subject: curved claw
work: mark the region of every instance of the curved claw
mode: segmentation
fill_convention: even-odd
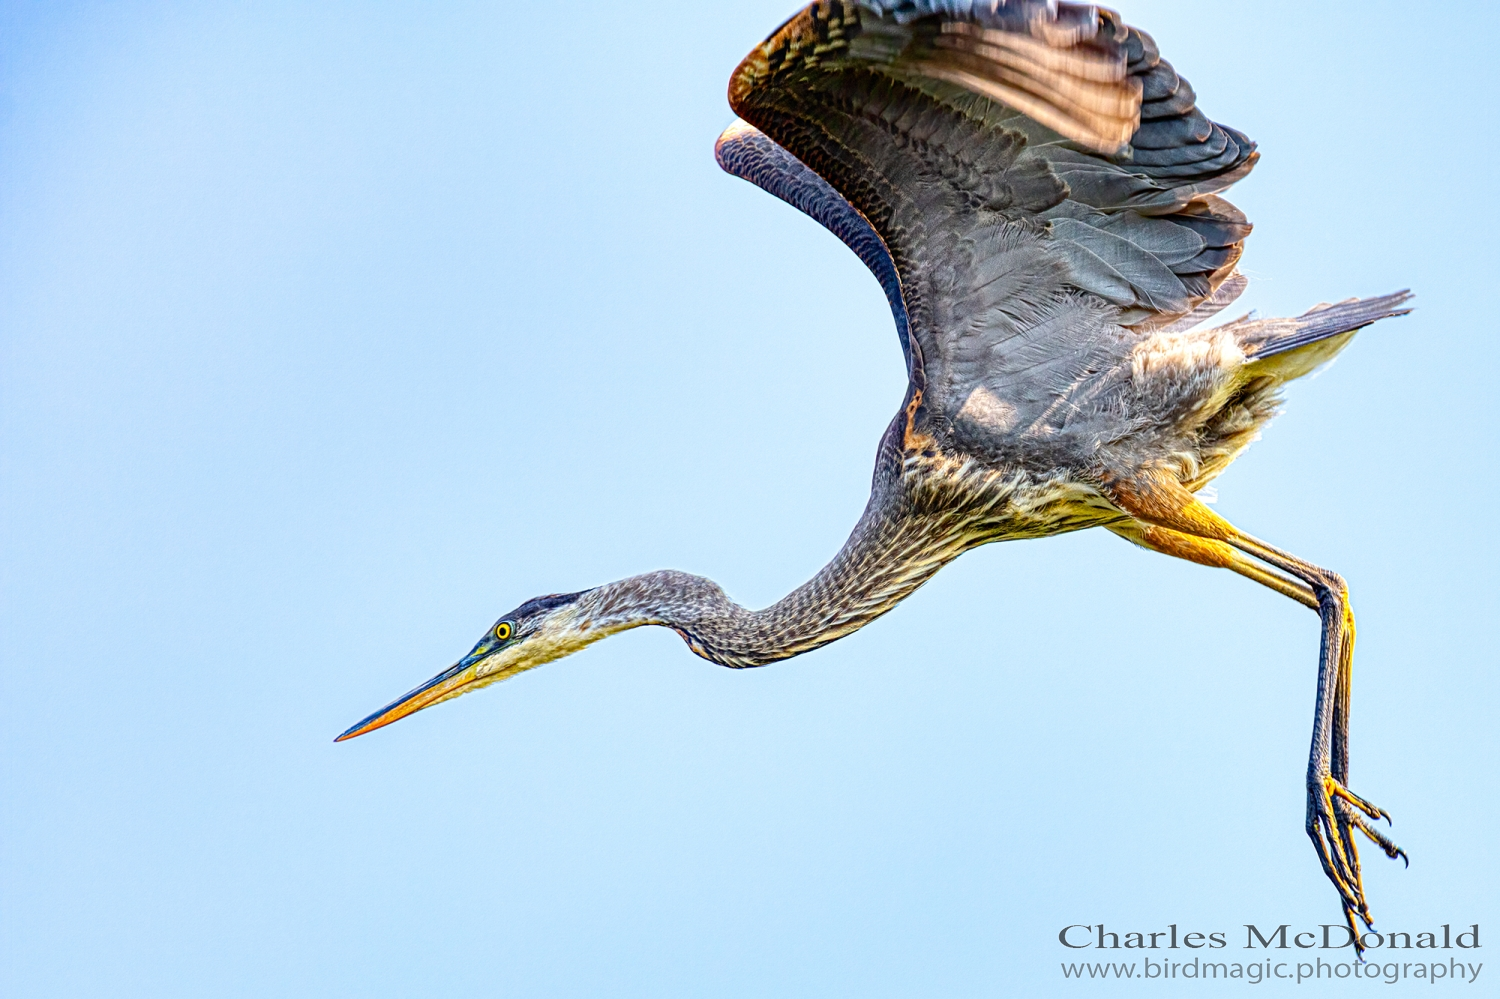
[[[1356,916],[1369,929],[1373,929],[1373,917],[1364,894],[1357,848],[1353,833],[1357,829],[1392,859],[1399,857],[1409,866],[1409,857],[1393,841],[1371,826],[1368,820],[1390,819],[1388,813],[1350,791],[1331,776],[1325,775],[1310,784],[1306,829],[1313,842],[1326,875],[1339,893],[1346,922],[1354,936],[1357,951],[1361,953],[1355,921]]]
[[[1357,808],[1373,819],[1384,819],[1391,825],[1390,815],[1383,810],[1350,791],[1337,780],[1330,776],[1324,776],[1323,781],[1326,794],[1340,798]]]
[[[1354,914],[1346,904],[1343,908],[1345,924],[1349,931],[1354,945],[1357,960],[1363,962],[1365,949],[1361,941],[1361,937],[1355,922]],[[1369,926],[1368,920],[1365,926]]]
[[[1369,839],[1382,849],[1390,859],[1402,859],[1405,867],[1409,868],[1409,858],[1405,851],[1383,834],[1372,828],[1365,822],[1357,816],[1354,819],[1356,827]]]

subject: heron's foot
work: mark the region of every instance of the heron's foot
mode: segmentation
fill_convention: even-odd
[[[1407,860],[1406,854],[1390,839],[1371,825],[1371,821],[1391,820],[1386,812],[1350,791],[1332,776],[1324,775],[1308,787],[1307,833],[1313,842],[1326,875],[1340,894],[1346,922],[1359,950],[1356,916],[1369,928],[1373,926],[1371,913],[1364,893],[1354,832],[1358,831],[1382,849],[1388,857]]]

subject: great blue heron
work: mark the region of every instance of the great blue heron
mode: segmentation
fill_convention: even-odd
[[[617,632],[647,624],[674,628],[699,657],[741,669],[812,651],[860,628],[893,607],[959,554],[985,543],[1102,527],[1148,549],[1240,573],[1319,612],[1322,640],[1307,791],[1306,829],[1354,933],[1356,915],[1370,925],[1354,835],[1360,831],[1393,858],[1404,853],[1371,823],[1386,814],[1348,789],[1349,688],[1354,625],[1344,579],[1236,529],[1195,496],[1234,459],[1278,410],[1280,386],[1329,360],[1366,324],[1405,312],[1406,293],[1318,306],[1295,319],[1242,319],[1210,329],[1199,325],[1235,300],[1247,283],[1235,268],[1251,225],[1218,194],[1249,173],[1257,159],[1252,141],[1197,111],[1193,89],[1160,57],[1151,38],[1106,9],[1050,0],[821,0],[795,14],[743,60],[730,79],[729,102],[740,117],[716,143],[718,163],[806,212],[841,238],[874,272],[889,299],[910,375],[905,399],[880,442],[869,503],[843,549],[815,577],[767,609],[748,611],[707,578],[674,571],[652,572],[574,593],[538,597],[505,614],[458,663],[340,735],[347,740],[445,700],[565,656]]]

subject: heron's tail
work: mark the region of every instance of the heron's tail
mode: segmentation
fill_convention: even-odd
[[[1408,314],[1412,309],[1400,307],[1412,298],[1408,289],[1388,295],[1364,299],[1350,299],[1334,304],[1320,304],[1297,318],[1269,323],[1268,337],[1246,351],[1251,374],[1265,373],[1288,379],[1299,377],[1331,359],[1348,341],[1354,332],[1381,319]]]

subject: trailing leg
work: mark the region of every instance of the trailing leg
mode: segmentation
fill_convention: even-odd
[[[1307,774],[1307,829],[1325,873],[1339,892],[1347,922],[1353,931],[1356,915],[1368,926],[1372,919],[1363,888],[1354,833],[1356,828],[1392,857],[1406,857],[1394,843],[1370,825],[1370,820],[1388,819],[1387,813],[1348,790],[1348,720],[1354,625],[1346,583],[1337,575],[1243,533],[1199,501],[1173,478],[1153,477],[1132,480],[1106,479],[1106,494],[1123,511],[1135,518],[1139,524],[1110,528],[1139,544],[1202,563],[1230,568],[1317,610],[1323,625],[1314,722]],[[1224,553],[1228,547],[1280,570],[1278,574]]]
[[[1224,542],[1205,539],[1151,524],[1136,521],[1107,525],[1107,529],[1141,547],[1204,565],[1231,570],[1317,611],[1319,607],[1317,597],[1307,585],[1269,569]]]

